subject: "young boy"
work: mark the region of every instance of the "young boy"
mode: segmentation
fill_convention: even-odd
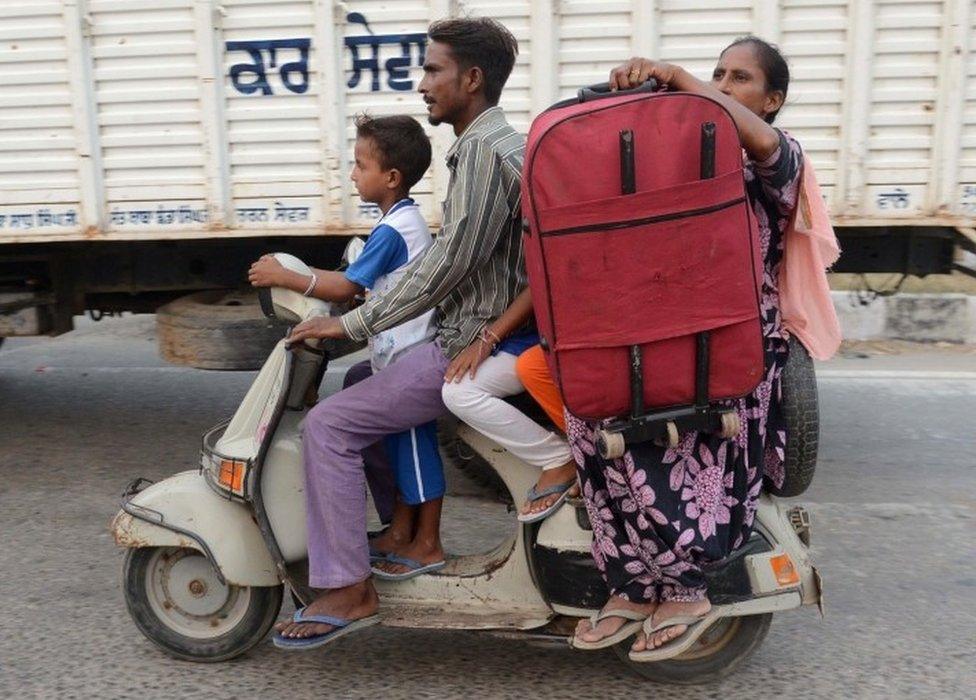
[[[409,116],[372,117],[363,114],[356,119],[355,163],[350,176],[363,202],[377,204],[383,215],[374,227],[361,254],[344,272],[313,269],[311,277],[287,270],[271,256],[264,256],[252,265],[248,276],[253,286],[282,286],[327,301],[346,302],[368,290],[371,296],[383,296],[407,273],[411,263],[431,245],[433,239],[416,203],[408,197],[409,191],[420,179],[431,163],[431,143],[418,122]],[[445,485],[434,420],[418,427],[386,437],[384,444],[395,475],[399,497],[389,529],[371,543],[377,559],[390,559],[410,569],[407,573],[391,574],[378,568],[373,571],[380,577],[404,579],[445,566],[439,538],[439,519]],[[432,338],[435,330],[432,311],[369,338],[371,360],[350,369],[345,385],[365,380],[397,359],[405,351]],[[373,449],[367,474],[381,518],[388,513],[391,505],[383,503],[383,471],[389,468]]]

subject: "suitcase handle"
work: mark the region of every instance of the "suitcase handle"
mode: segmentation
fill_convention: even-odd
[[[658,92],[659,86],[658,81],[650,79],[639,86],[635,88],[611,91],[609,87],[609,83],[600,83],[580,88],[577,94],[577,102],[582,103],[605,98],[617,96],[626,96],[638,94]]]
[[[636,88],[613,91],[609,91],[609,83],[600,83],[581,88],[577,92],[576,96],[558,101],[547,108],[546,112],[600,99],[646,93],[658,92],[658,84],[654,79],[650,79]]]

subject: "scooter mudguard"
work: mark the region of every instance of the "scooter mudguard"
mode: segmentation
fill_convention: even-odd
[[[169,546],[194,548],[204,553],[228,583],[243,586],[272,586],[280,583],[274,563],[248,506],[219,496],[208,485],[199,471],[185,471],[154,484],[124,499],[122,509],[113,520],[111,530],[118,545],[126,547],[144,547]]]

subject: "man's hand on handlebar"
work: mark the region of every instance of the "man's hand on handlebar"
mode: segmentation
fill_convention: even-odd
[[[338,317],[319,316],[305,321],[295,326],[287,338],[285,343],[290,347],[307,339],[343,339],[347,336]]]

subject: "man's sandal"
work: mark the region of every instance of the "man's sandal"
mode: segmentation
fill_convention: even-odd
[[[306,615],[304,607],[296,611],[293,616],[293,622],[306,624],[315,623],[332,625],[332,629],[327,632],[307,637],[286,637],[276,632],[272,639],[274,646],[289,650],[309,650],[327,645],[346,635],[361,629],[372,626],[380,622],[379,614],[353,620],[349,620],[326,615]]]

